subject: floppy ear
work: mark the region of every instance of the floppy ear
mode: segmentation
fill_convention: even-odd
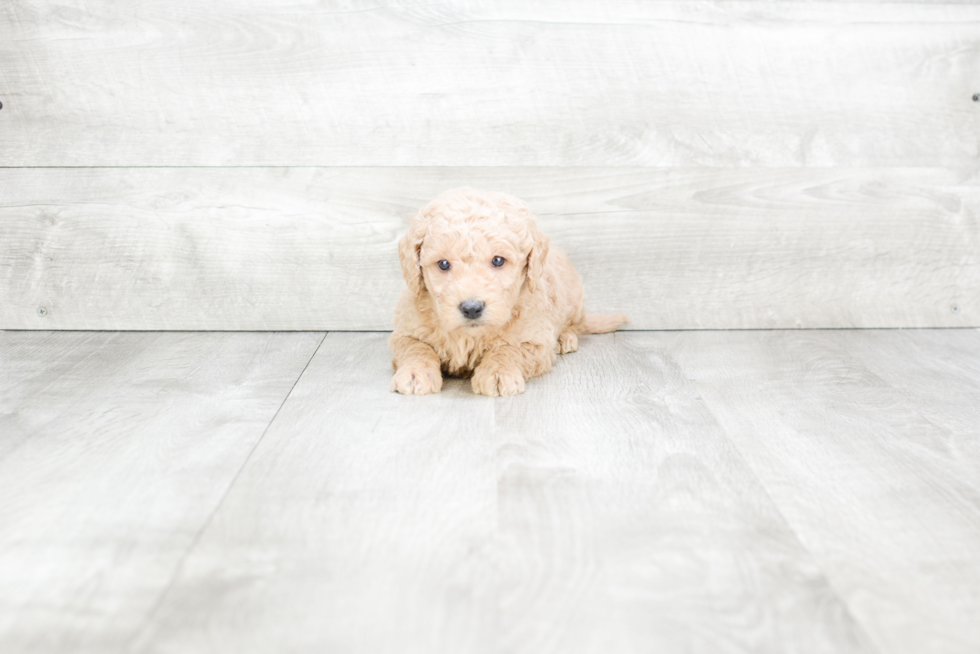
[[[528,255],[526,269],[526,278],[529,290],[532,292],[536,291],[543,270],[549,247],[549,239],[537,226],[533,218],[529,218],[528,223],[528,228],[532,241],[532,245]]]
[[[399,242],[399,255],[403,276],[408,287],[412,290],[414,294],[419,295],[424,287],[420,262],[420,251],[423,241],[426,227],[417,215],[413,220],[408,231]]]

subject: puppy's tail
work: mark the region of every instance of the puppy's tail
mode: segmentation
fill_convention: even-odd
[[[582,325],[582,333],[587,334],[596,334],[612,332],[629,320],[624,314],[587,314]]]

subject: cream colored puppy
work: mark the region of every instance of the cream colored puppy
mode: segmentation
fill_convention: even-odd
[[[395,310],[395,329],[389,341],[395,370],[390,389],[405,394],[422,395],[441,391],[443,374],[471,378],[475,393],[493,396],[524,393],[526,379],[549,371],[558,353],[574,352],[578,346],[578,334],[611,332],[628,319],[622,314],[585,316],[581,279],[563,252],[550,246],[525,202],[508,195],[465,188],[444,192],[417,213],[398,248],[406,286]]]

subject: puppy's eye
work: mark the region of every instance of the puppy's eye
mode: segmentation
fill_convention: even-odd
[[[492,265],[495,267],[499,267],[503,266],[505,262],[504,258],[499,256],[495,256],[491,261]]]
[[[448,260],[441,260],[437,264],[441,270],[449,270],[451,266]]]

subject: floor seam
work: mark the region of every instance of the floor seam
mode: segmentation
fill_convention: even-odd
[[[819,572],[830,591],[853,622],[855,628],[859,630],[865,644],[878,654],[883,654],[884,650],[853,611],[851,606],[843,597],[832,581],[824,565],[805,543],[781,508],[775,501],[768,488],[747,459],[738,444],[729,433],[712,408],[709,400],[705,398],[698,381],[690,376],[678,360],[665,351],[670,358],[697,392],[697,398],[704,408],[708,412],[724,439],[729,444],[743,466],[756,482],[770,505],[793,538]]]
[[[124,650],[131,653],[172,590],[190,554],[195,550],[203,535],[207,531],[215,516],[222,506],[248,463],[268,432],[286,403],[318,352],[329,332],[323,332],[323,336],[318,343],[311,356],[304,366],[260,436],[249,451],[238,470],[232,478],[216,504],[199,529],[174,568],[170,581],[160,594],[152,607],[147,613],[142,625],[128,642]]]
[[[853,622],[855,628],[859,629],[865,643],[872,648],[878,654],[883,654],[881,647],[859,618],[853,612],[849,602],[845,600],[831,579],[826,568],[806,544],[773,498],[768,488],[746,459],[741,449],[720,422],[708,403],[699,392],[697,395],[719,428],[725,439],[732,447],[741,462],[756,481],[765,497],[802,551],[806,553],[812,563],[819,571],[828,588]]]

